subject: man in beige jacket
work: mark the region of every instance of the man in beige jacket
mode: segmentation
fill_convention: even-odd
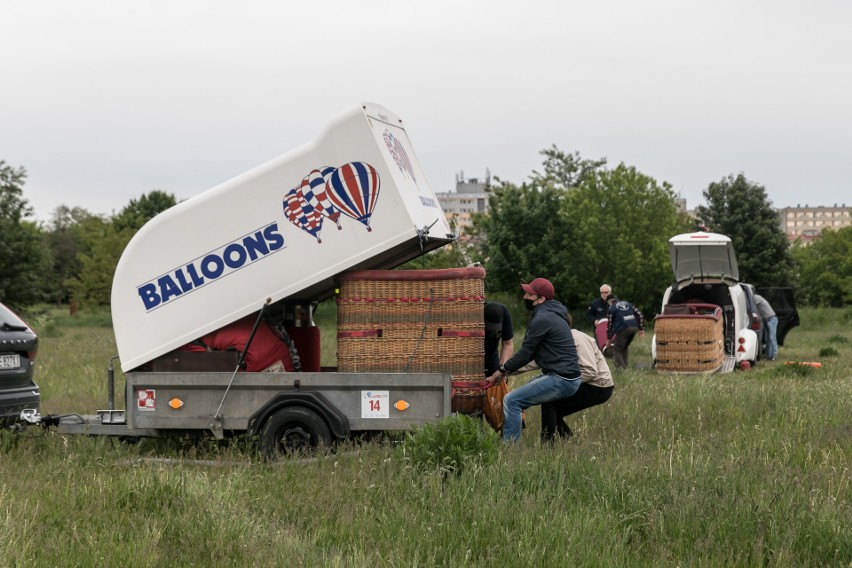
[[[614,384],[611,372],[601,351],[593,338],[577,330],[572,328],[572,334],[577,350],[581,374],[581,384],[577,392],[570,397],[541,404],[541,437],[543,441],[551,441],[557,436],[566,438],[571,437],[573,433],[563,420],[564,417],[590,407],[604,403],[610,398],[614,389]]]

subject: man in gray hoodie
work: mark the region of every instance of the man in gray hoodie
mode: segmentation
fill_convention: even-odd
[[[547,402],[571,397],[580,387],[580,367],[576,348],[566,316],[568,312],[566,307],[554,299],[554,287],[548,279],[537,278],[528,284],[522,284],[525,305],[530,312],[530,319],[520,350],[487,379],[488,385],[504,379],[508,374],[534,360],[543,372],[526,384],[508,393],[503,402],[504,417],[503,434],[504,441],[513,442],[520,439],[522,421],[521,414],[524,409]]]

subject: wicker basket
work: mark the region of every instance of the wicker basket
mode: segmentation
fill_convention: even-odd
[[[724,332],[721,308],[717,306],[696,305],[683,311],[670,311],[655,318],[656,354],[656,368],[661,371],[674,372],[713,372],[720,368],[724,360]]]
[[[467,413],[480,411],[484,394],[482,383],[484,376],[484,323],[483,312],[485,271],[481,268],[399,271],[365,271],[345,273],[341,279],[338,300],[337,359],[340,372],[448,372],[452,374],[453,394],[453,411]]]

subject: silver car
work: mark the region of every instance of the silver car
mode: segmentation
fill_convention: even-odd
[[[38,349],[38,337],[28,325],[9,308],[0,303],[0,427],[11,425],[18,421],[21,411],[25,409],[38,409],[40,402],[40,389],[33,379],[36,353]]]

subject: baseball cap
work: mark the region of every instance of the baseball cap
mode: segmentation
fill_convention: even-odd
[[[528,284],[521,284],[522,289],[527,293],[539,295],[545,297],[546,300],[552,300],[554,297],[554,288],[552,284],[549,280],[542,278],[537,278]]]
[[[492,332],[498,332],[502,329],[503,317],[503,306],[500,304],[492,302],[486,302],[484,309],[485,330]]]

